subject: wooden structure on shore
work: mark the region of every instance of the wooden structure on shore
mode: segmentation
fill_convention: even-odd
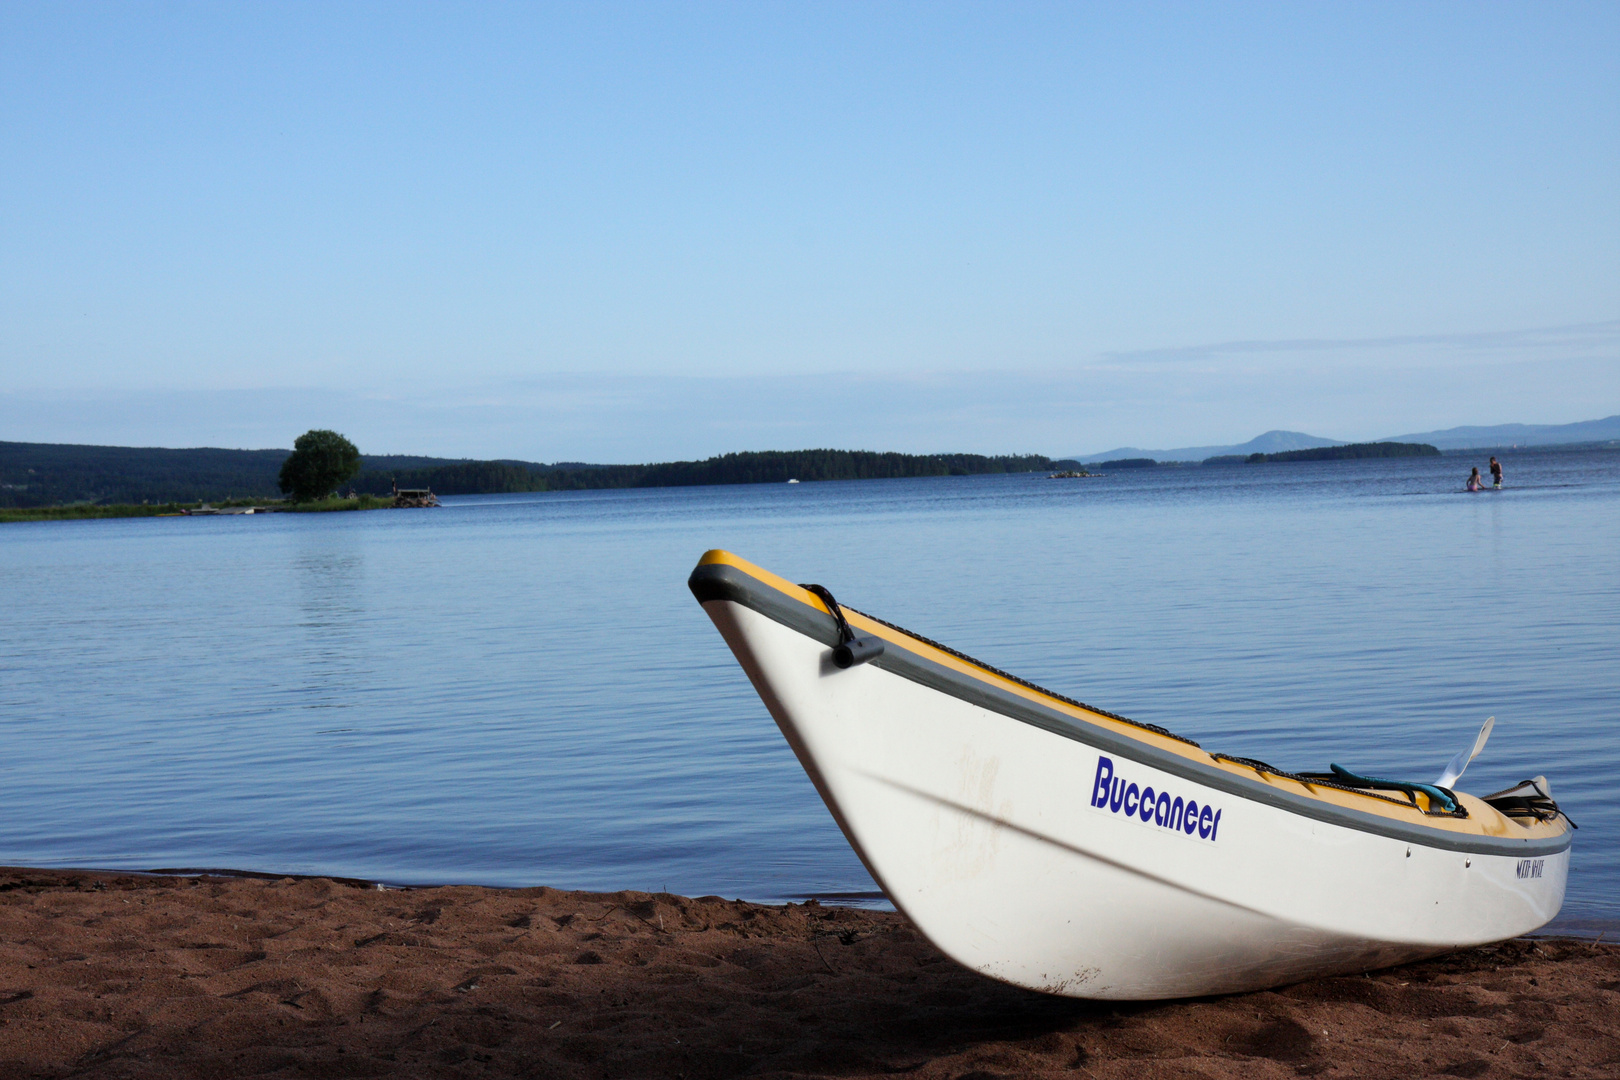
[[[437,507],[441,505],[431,490],[427,488],[417,489],[400,489],[395,481],[393,485],[394,508],[418,508]]]

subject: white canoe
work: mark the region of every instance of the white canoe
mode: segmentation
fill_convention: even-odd
[[[1548,922],[1563,904],[1573,827],[1547,796],[1544,783],[1484,799],[1447,790],[1440,801],[1420,792],[1374,790],[1210,753],[1189,740],[1054,695],[905,631],[844,608],[852,632],[883,643],[881,656],[844,669],[833,662],[841,631],[830,606],[815,594],[724,551],[706,553],[688,583],[733,651],[852,846],[889,899],[942,951],[968,968],[1031,989],[1084,998],[1152,999],[1254,990],[1320,975],[1362,971],[1523,934]]]

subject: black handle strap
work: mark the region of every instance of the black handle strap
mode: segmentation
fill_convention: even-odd
[[[818,584],[804,584],[800,586],[813,593],[823,601],[835,621],[839,636],[839,643],[833,648],[833,662],[840,668],[846,669],[869,661],[881,655],[885,649],[882,639],[857,635],[849,624],[841,607],[829,590]]]
[[[800,586],[817,595],[827,607],[837,625],[840,643],[848,642],[856,637],[845,616],[840,605],[831,592],[823,586],[818,584],[804,584]]]

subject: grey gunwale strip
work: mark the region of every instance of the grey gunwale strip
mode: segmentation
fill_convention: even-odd
[[[1571,847],[1572,831],[1544,839],[1479,836],[1453,833],[1417,822],[1404,822],[1289,792],[1257,779],[1252,779],[1172,753],[1143,741],[1073,717],[900,648],[888,648],[871,665],[949,696],[1111,754],[1115,754],[1216,790],[1313,819],[1430,848],[1472,854],[1519,857],[1556,854]],[[830,615],[724,563],[697,566],[687,583],[701,604],[713,600],[735,601],[830,648],[838,642],[836,624]]]

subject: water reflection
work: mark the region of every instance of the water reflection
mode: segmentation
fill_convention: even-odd
[[[292,557],[292,569],[299,609],[297,654],[303,673],[296,690],[303,695],[302,707],[310,709],[351,708],[356,704],[356,692],[366,687],[372,676],[368,643],[365,638],[368,586],[361,535],[352,529],[309,534],[296,537],[309,546]]]

